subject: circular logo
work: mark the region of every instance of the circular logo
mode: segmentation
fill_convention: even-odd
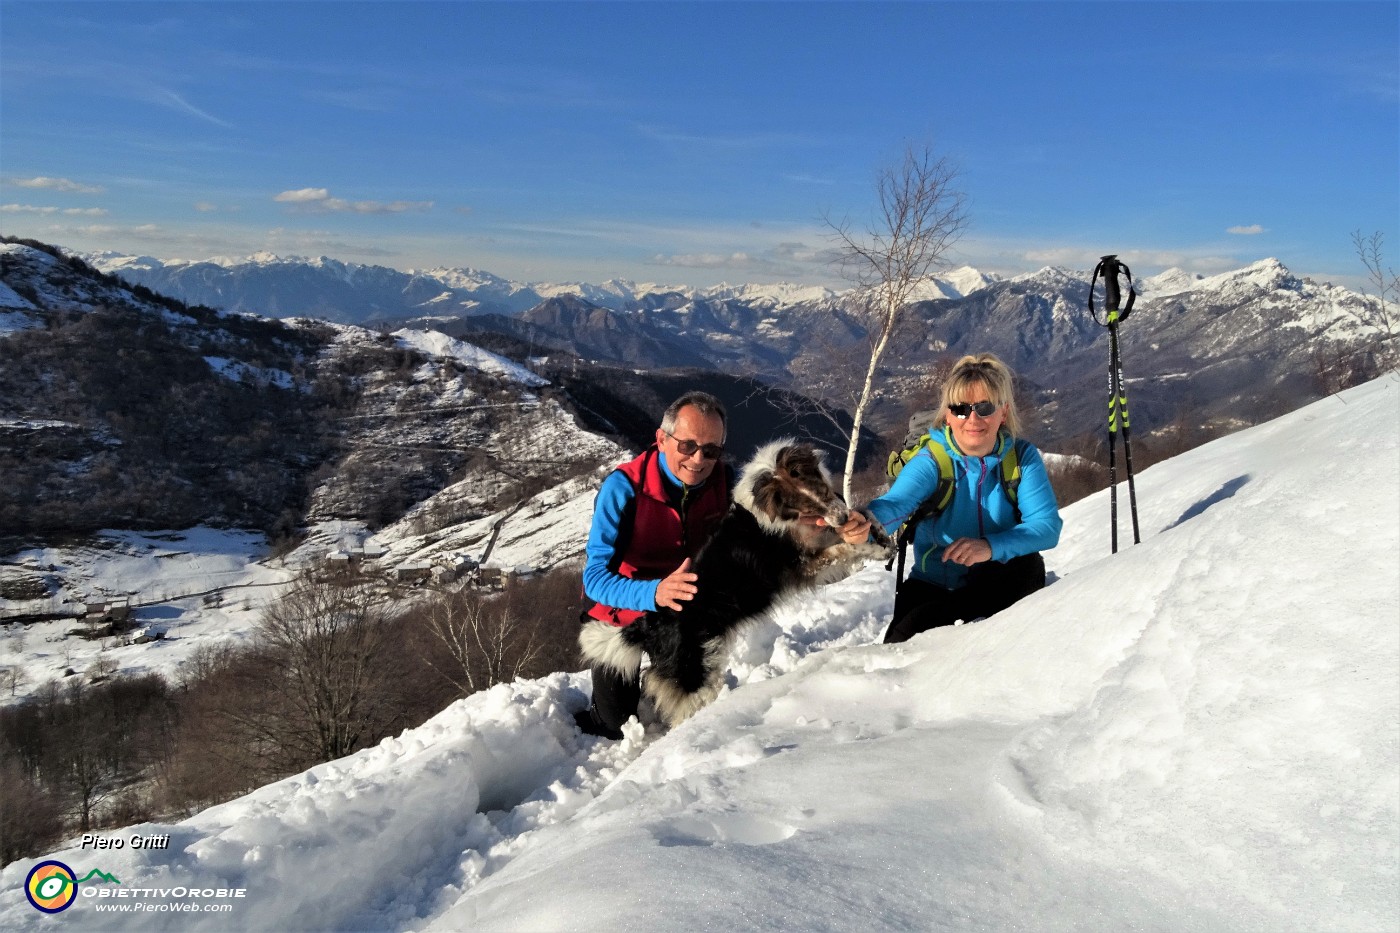
[[[51,914],[60,912],[71,906],[77,896],[76,875],[70,867],[59,861],[49,860],[37,864],[29,873],[26,879],[25,892],[29,903],[38,910]]]

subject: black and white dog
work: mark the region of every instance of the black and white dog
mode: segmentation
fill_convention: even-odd
[[[872,525],[873,544],[844,544],[836,530],[848,520],[848,508],[833,485],[821,453],[810,445],[786,438],[761,447],[742,471],[734,488],[734,504],[694,563],[698,592],[679,612],[661,607],[629,626],[618,628],[599,621],[588,622],[579,636],[582,653],[588,663],[609,666],[621,672],[636,670],[644,652],[652,663],[644,675],[643,690],[666,725],[675,726],[711,701],[719,692],[731,643],[739,631],[782,597],[799,589],[840,580],[873,558],[887,558],[892,544],[877,522]]]

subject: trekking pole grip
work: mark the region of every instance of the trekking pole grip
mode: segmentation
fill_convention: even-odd
[[[1105,309],[1110,315],[1109,321],[1120,308],[1121,294],[1118,279],[1119,264],[1116,254],[1102,256],[1100,264],[1103,270],[1103,275],[1105,283]]]

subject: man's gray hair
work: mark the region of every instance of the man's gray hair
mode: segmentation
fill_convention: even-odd
[[[709,393],[697,390],[687,392],[678,398],[668,406],[663,415],[660,426],[663,431],[669,434],[674,432],[680,410],[691,405],[706,416],[718,416],[727,433],[727,417],[725,407],[719,399]]]

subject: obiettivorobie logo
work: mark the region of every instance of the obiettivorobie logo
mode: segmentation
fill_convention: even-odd
[[[79,885],[95,879],[120,885],[120,881],[108,873],[94,869],[79,880],[75,871],[64,863],[54,860],[46,860],[35,865],[26,878],[25,891],[29,903],[37,910],[50,914],[56,914],[70,907],[77,898]]]

